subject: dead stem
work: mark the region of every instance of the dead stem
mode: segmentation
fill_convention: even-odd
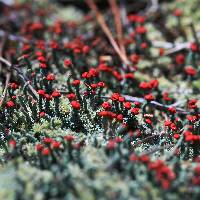
[[[100,11],[98,9],[96,5],[93,0],[86,0],[86,2],[92,11],[94,11],[98,22],[102,29],[105,34],[113,47],[116,52],[119,56],[123,63],[127,64],[126,65],[130,64],[130,62],[122,52],[119,47],[115,40],[114,39],[112,34],[106,23],[104,18]]]
[[[38,99],[38,95],[36,90],[33,88],[29,82],[30,81],[27,81],[24,75],[18,68],[19,65],[15,65],[17,66],[11,64],[9,61],[2,57],[0,57],[0,62],[4,63],[8,68],[9,66],[11,71],[12,69],[16,71],[18,75],[23,81],[25,85],[26,83],[29,89],[34,95],[36,99]],[[6,95],[7,88],[5,86],[6,90],[5,93]],[[10,77],[9,80],[10,82]],[[2,101],[1,102],[2,104]]]
[[[110,5],[112,12],[114,16],[115,25],[116,29],[117,35],[119,46],[121,50],[127,59],[127,57],[125,47],[123,41],[123,30],[121,18],[119,13],[121,13],[121,12],[116,2],[116,0],[109,0]]]
[[[176,109],[177,113],[184,115],[191,114],[190,112],[178,107],[173,106],[175,105],[179,105],[180,103],[181,102],[177,102],[171,105],[165,105],[160,103],[156,101],[151,101],[150,103],[149,101],[149,106],[155,107],[156,109],[161,110],[165,110],[171,107],[174,107]],[[127,95],[121,95],[124,96],[127,101],[134,102],[145,103],[146,100],[143,98],[139,97],[135,97]],[[104,96],[101,98],[108,98],[110,97]]]

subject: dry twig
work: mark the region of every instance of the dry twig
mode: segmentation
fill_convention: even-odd
[[[93,0],[86,0],[86,2],[92,11],[94,11],[97,18],[98,22],[108,39],[116,52],[119,56],[123,63],[127,64],[126,65],[130,64],[130,62],[122,52],[119,47],[115,40],[114,39],[112,34],[106,23],[104,18],[100,11],[98,9],[96,5]]]
[[[126,52],[123,40],[123,31],[121,17],[121,12],[116,2],[116,0],[109,0],[110,5],[112,12],[114,16],[114,18],[116,29],[117,35],[119,46],[121,50],[127,59],[127,57]]]
[[[151,101],[148,103],[151,107],[152,106],[159,110],[165,110],[171,107],[174,107],[176,109],[177,113],[185,115],[190,114],[190,112],[178,107],[173,106],[175,105],[179,105],[181,103],[177,102],[171,105],[165,105],[160,103],[156,101]],[[139,97],[135,97],[127,95],[121,95],[124,96],[127,101],[134,102],[144,103],[147,101],[143,98]],[[110,99],[108,98],[110,97],[105,96],[101,97],[104,98]]]
[[[25,84],[27,85],[29,89],[33,94],[36,99],[38,99],[38,95],[36,91],[31,85],[28,80],[27,80],[22,72],[18,69],[19,65],[13,65],[7,60],[2,57],[0,57],[0,62],[4,63],[6,66],[10,68],[11,71],[12,69],[15,70],[20,77],[24,83]]]

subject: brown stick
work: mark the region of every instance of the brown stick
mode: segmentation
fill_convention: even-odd
[[[114,18],[116,29],[117,35],[119,46],[121,50],[127,59],[127,57],[125,47],[123,41],[123,31],[121,17],[120,10],[116,2],[116,0],[109,0],[110,5],[112,12],[114,16]]]
[[[14,65],[13,65],[7,60],[2,57],[0,57],[0,62],[4,63],[8,68],[9,66],[12,71],[12,69],[15,70],[20,77],[23,81],[26,85],[27,83],[27,85],[29,89],[34,95],[36,98],[37,99],[38,99],[38,95],[36,91],[26,79],[22,72],[20,72],[18,68]]]
[[[123,63],[127,64],[126,65],[130,64],[130,62],[126,57],[121,51],[119,47],[114,39],[110,30],[107,25],[103,16],[99,10],[98,9],[96,5],[93,0],[86,0],[86,2],[92,11],[94,11],[98,22],[108,39],[116,52],[119,56]]]
[[[174,107],[176,109],[177,113],[184,115],[191,114],[192,114],[192,113],[181,108],[173,106],[175,105],[179,105],[179,102],[177,102],[171,105],[165,105],[160,103],[156,101],[150,101],[149,104],[149,106],[155,107],[157,109],[162,111],[163,109],[163,111],[169,109],[167,108]],[[134,102],[144,103],[147,101],[143,98],[139,97],[135,97],[127,95],[122,95],[127,101]],[[109,98],[111,97],[106,96],[102,96],[102,98],[110,99]]]
[[[167,145],[159,147],[153,148],[148,151],[145,152],[140,155],[141,156],[145,155],[149,155],[158,151],[163,150],[168,148],[173,147],[173,144],[168,144],[170,145]]]
[[[139,146],[145,142],[146,142],[158,136],[159,135],[151,135],[137,142],[136,144],[132,145],[132,146],[134,149]]]
[[[9,73],[6,74],[6,80],[4,89],[1,99],[0,104],[0,108],[1,108],[5,100],[6,95],[9,83],[10,83],[11,75],[10,71]]]
[[[11,76],[11,72],[8,72],[6,75],[6,80],[5,85],[1,99],[0,104],[0,108],[1,108],[5,100],[7,91],[8,90],[8,86],[10,82]],[[2,41],[0,49],[0,56],[4,55],[3,54],[4,48],[5,48],[8,36],[9,35],[5,34]],[[6,61],[5,59],[4,61]],[[8,62],[7,64],[9,64]]]

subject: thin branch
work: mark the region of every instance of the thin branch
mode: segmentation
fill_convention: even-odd
[[[8,72],[6,75],[6,80],[5,85],[1,99],[0,105],[0,109],[1,108],[5,100],[7,92],[11,77],[11,72]],[[3,54],[4,49],[6,45],[6,43],[8,36],[9,35],[5,34],[2,41],[0,51],[0,56],[4,55]],[[6,61],[4,58],[3,60],[6,62]],[[6,63],[9,64],[11,63]],[[10,65],[9,67],[11,67]]]
[[[134,149],[144,143],[158,136],[159,135],[151,135],[137,142],[136,144],[132,145],[133,149]]]
[[[119,56],[123,63],[127,64],[126,65],[130,64],[130,62],[126,57],[121,51],[119,47],[114,39],[110,30],[107,25],[103,16],[99,10],[98,9],[96,5],[93,0],[86,0],[86,2],[92,11],[94,11],[99,24],[107,37],[114,49]]]
[[[165,52],[165,56],[175,53],[176,53],[185,49],[189,49],[190,48],[190,44],[195,41],[198,41],[198,39],[200,36],[200,32],[197,32],[195,35],[195,40],[189,41],[190,42],[179,43],[175,43],[173,47],[167,48],[169,49]],[[161,45],[159,46],[161,47],[163,46]],[[156,44],[156,42],[154,43]],[[160,45],[157,45],[158,46]]]
[[[11,73],[9,71],[6,75],[6,80],[4,89],[1,99],[0,104],[0,108],[1,108],[5,100],[6,96],[6,95],[10,81],[11,77]]]
[[[145,10],[143,13],[144,13],[144,15],[148,16],[152,14],[156,13],[159,7],[158,0],[151,0],[151,5],[146,9]]]
[[[191,114],[190,112],[178,107],[173,106],[181,103],[179,102],[177,102],[171,105],[165,105],[160,103],[156,101],[151,101],[148,103],[151,107],[152,106],[159,110],[166,110],[171,107],[174,107],[176,109],[177,113],[185,115],[190,114]],[[134,102],[144,103],[147,101],[143,98],[139,97],[135,97],[127,95],[122,95],[127,101]],[[102,98],[106,98],[108,99],[111,97],[103,96],[102,97]]]
[[[149,104],[150,105],[160,110],[167,109],[171,107],[172,107],[173,103],[172,105],[165,105],[155,101],[150,101]],[[126,99],[127,100],[133,102],[137,101],[141,103],[145,103],[146,100],[144,98],[134,97],[127,95],[123,95]],[[178,107],[174,107],[178,113],[186,115],[191,113],[183,109]]]
[[[173,144],[169,144],[169,145],[162,146],[154,148],[151,149],[143,153],[141,153],[143,154],[139,156],[148,155],[149,155],[158,151],[163,150],[168,148],[173,147]]]
[[[0,57],[0,62],[4,63],[6,66],[11,67],[11,63],[7,60],[2,57]]]
[[[127,58],[125,47],[123,41],[123,31],[121,17],[121,11],[118,6],[116,2],[116,0],[109,0],[110,5],[113,15],[114,15],[114,19],[116,28],[117,35],[119,46],[121,50],[126,57]]]
[[[23,73],[18,69],[19,65],[13,65],[7,60],[2,57],[0,57],[0,62],[4,63],[8,68],[9,66],[12,71],[12,69],[15,70],[17,73],[19,77],[20,75],[20,77],[24,83],[25,85],[26,83],[28,87],[31,92],[32,92],[36,99],[38,99],[38,95],[36,91],[31,85]]]

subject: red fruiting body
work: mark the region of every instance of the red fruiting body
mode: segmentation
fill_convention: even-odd
[[[140,108],[140,104],[141,106],[140,102],[134,102],[135,106],[139,108]]]
[[[196,102],[197,104],[197,100],[193,99],[192,99],[188,101],[188,105],[187,103],[189,109],[196,109],[197,107]]]
[[[69,93],[71,94],[67,94],[67,98],[70,99],[75,99],[76,97],[77,96],[73,93]]]
[[[169,112],[174,114],[175,112],[176,114],[176,109],[173,107],[169,107],[168,110]]]
[[[136,155],[132,154],[129,158],[130,161],[134,162],[138,160],[138,157]]]
[[[72,101],[70,102],[72,106],[74,109],[79,110],[80,108],[80,103],[77,101]]]
[[[152,121],[149,119],[145,119],[145,122],[150,125],[152,124]]]
[[[132,114],[137,115],[139,114],[139,108],[132,108],[131,111]]]
[[[141,82],[139,86],[141,89],[151,89],[151,88],[150,84],[145,82]]]
[[[170,101],[172,99],[169,97],[169,93],[167,92],[163,92],[162,95],[164,100],[166,101]]]
[[[124,141],[123,140],[121,137],[116,137],[115,140],[116,143],[120,143]]]
[[[177,18],[178,17],[182,16],[183,13],[181,9],[178,8],[174,10],[174,14]]]
[[[64,135],[64,140],[69,141],[73,141],[75,139],[74,136],[70,135],[66,135],[65,137]]]
[[[50,152],[48,148],[46,147],[47,148],[43,148],[42,151],[42,155],[47,156],[51,153]]]
[[[45,90],[38,90],[37,92],[40,96],[44,96],[45,94]]]
[[[187,118],[187,120],[191,122],[192,123],[194,123],[197,119],[197,117],[193,115],[188,115]]]
[[[46,78],[46,80],[51,81],[55,80],[55,75],[53,74],[48,74]]]
[[[105,88],[105,83],[103,82],[98,82],[97,84],[98,86],[103,88],[104,86]]]
[[[43,63],[47,62],[46,61],[46,58],[44,56],[40,56],[36,59],[39,59],[37,60]]]
[[[185,56],[182,54],[178,54],[176,57],[176,63],[179,64],[183,64],[185,61]]]
[[[148,31],[147,30],[144,26],[138,26],[136,29],[136,33],[139,34],[144,34]]]
[[[141,89],[145,89],[145,90],[157,88],[159,83],[158,80],[154,79],[155,80],[152,80],[148,82],[141,82],[139,86]]]
[[[43,145],[41,144],[37,144],[36,143],[35,148],[37,151],[42,151],[43,147]]]
[[[159,83],[157,79],[154,79],[149,82],[149,83],[151,87],[151,89],[156,88],[158,87]]]
[[[172,136],[176,139],[179,139],[180,138],[180,134],[174,134],[174,136]]]
[[[128,18],[131,22],[135,22],[143,24],[145,21],[145,17],[143,16],[132,14],[128,16]]]
[[[148,163],[150,160],[149,156],[147,155],[142,155],[139,159],[140,161],[144,163]]]
[[[45,94],[44,97],[47,101],[51,101],[52,100],[52,96],[48,94]]]
[[[123,105],[126,109],[131,109],[131,103],[129,102],[124,102]]]
[[[191,76],[195,76],[197,73],[197,71],[191,66],[187,66],[185,69],[186,74]]]
[[[40,118],[41,117],[43,117],[47,114],[43,111],[39,113]]]
[[[148,48],[148,44],[145,42],[144,42],[140,45],[141,49],[145,49]]]
[[[185,141],[187,141],[188,142],[193,140],[193,135],[188,135],[185,137]]]
[[[64,65],[67,67],[71,65],[72,65],[72,63],[70,59],[65,59],[64,61]]]
[[[43,54],[43,53],[39,51],[34,54],[39,57],[44,55]]]
[[[13,101],[10,101],[6,102],[5,106],[8,108],[11,108],[15,106],[15,103]]]
[[[72,82],[73,83],[71,84],[75,86],[80,85],[80,80],[75,80]]]
[[[97,114],[102,117],[107,116],[107,113],[109,112],[105,111],[101,111]]]
[[[112,102],[113,101],[115,101],[119,100],[120,95],[117,93],[113,93],[111,97]]]
[[[191,43],[190,47],[193,52],[197,52],[199,49],[198,44],[194,43]]]
[[[116,119],[120,121],[123,121],[123,116],[124,115],[120,114],[118,115],[117,115]]]
[[[40,63],[40,68],[44,68],[43,69],[47,68],[47,64],[45,63]]]
[[[85,72],[82,74],[82,78],[89,78],[90,76],[88,72]]]
[[[10,83],[10,87],[14,90],[18,89],[19,87],[20,86],[15,83]]]
[[[107,147],[108,150],[113,150],[116,146],[116,141],[112,140],[109,140],[106,147]]]
[[[112,73],[118,81],[121,81],[123,79],[121,74],[117,71],[116,70],[112,72]]]
[[[152,101],[156,98],[151,94],[148,94],[147,96],[146,94],[144,98],[148,101]]]
[[[44,26],[42,23],[38,22],[36,22],[32,23],[33,24],[29,27],[29,31],[32,32],[41,30],[45,27]]]
[[[102,105],[103,108],[107,110],[108,110],[112,107],[110,103],[108,102],[104,102]]]
[[[177,130],[177,126],[173,123],[171,123],[170,126],[171,129],[175,131]]]
[[[124,76],[124,78],[129,79],[134,79],[134,74],[132,73],[126,73]]]
[[[94,89],[96,89],[98,85],[93,83],[92,85],[91,83],[91,88]]]
[[[125,98],[121,96],[120,96],[118,100],[120,101],[118,102],[124,102],[125,100]]]
[[[53,41],[50,42],[50,47],[53,49],[58,49],[59,46],[57,42]]]
[[[49,144],[53,142],[53,139],[51,138],[46,137],[45,139],[44,137],[42,141],[44,142],[42,143]]]
[[[84,45],[82,49],[83,53],[87,54],[88,52],[89,54],[90,48],[90,47],[86,45],[85,46]]]
[[[164,55],[165,51],[163,48],[160,48],[159,51],[159,55],[162,56]]]
[[[166,120],[164,123],[165,126],[169,126],[173,123],[169,120]]]
[[[51,144],[51,147],[54,149],[59,149],[61,147],[61,143],[57,141],[53,141]]]
[[[133,54],[130,56],[130,60],[135,64],[137,64],[139,62],[140,58],[140,56],[136,54]]]
[[[9,140],[9,146],[13,148],[17,147],[16,146],[16,141],[14,139],[10,139],[12,140]]]
[[[53,96],[51,97],[60,97],[61,95],[62,94],[58,91],[53,91],[51,95]]]
[[[90,68],[89,72],[92,77],[96,77],[98,75],[98,71],[94,68]]]

